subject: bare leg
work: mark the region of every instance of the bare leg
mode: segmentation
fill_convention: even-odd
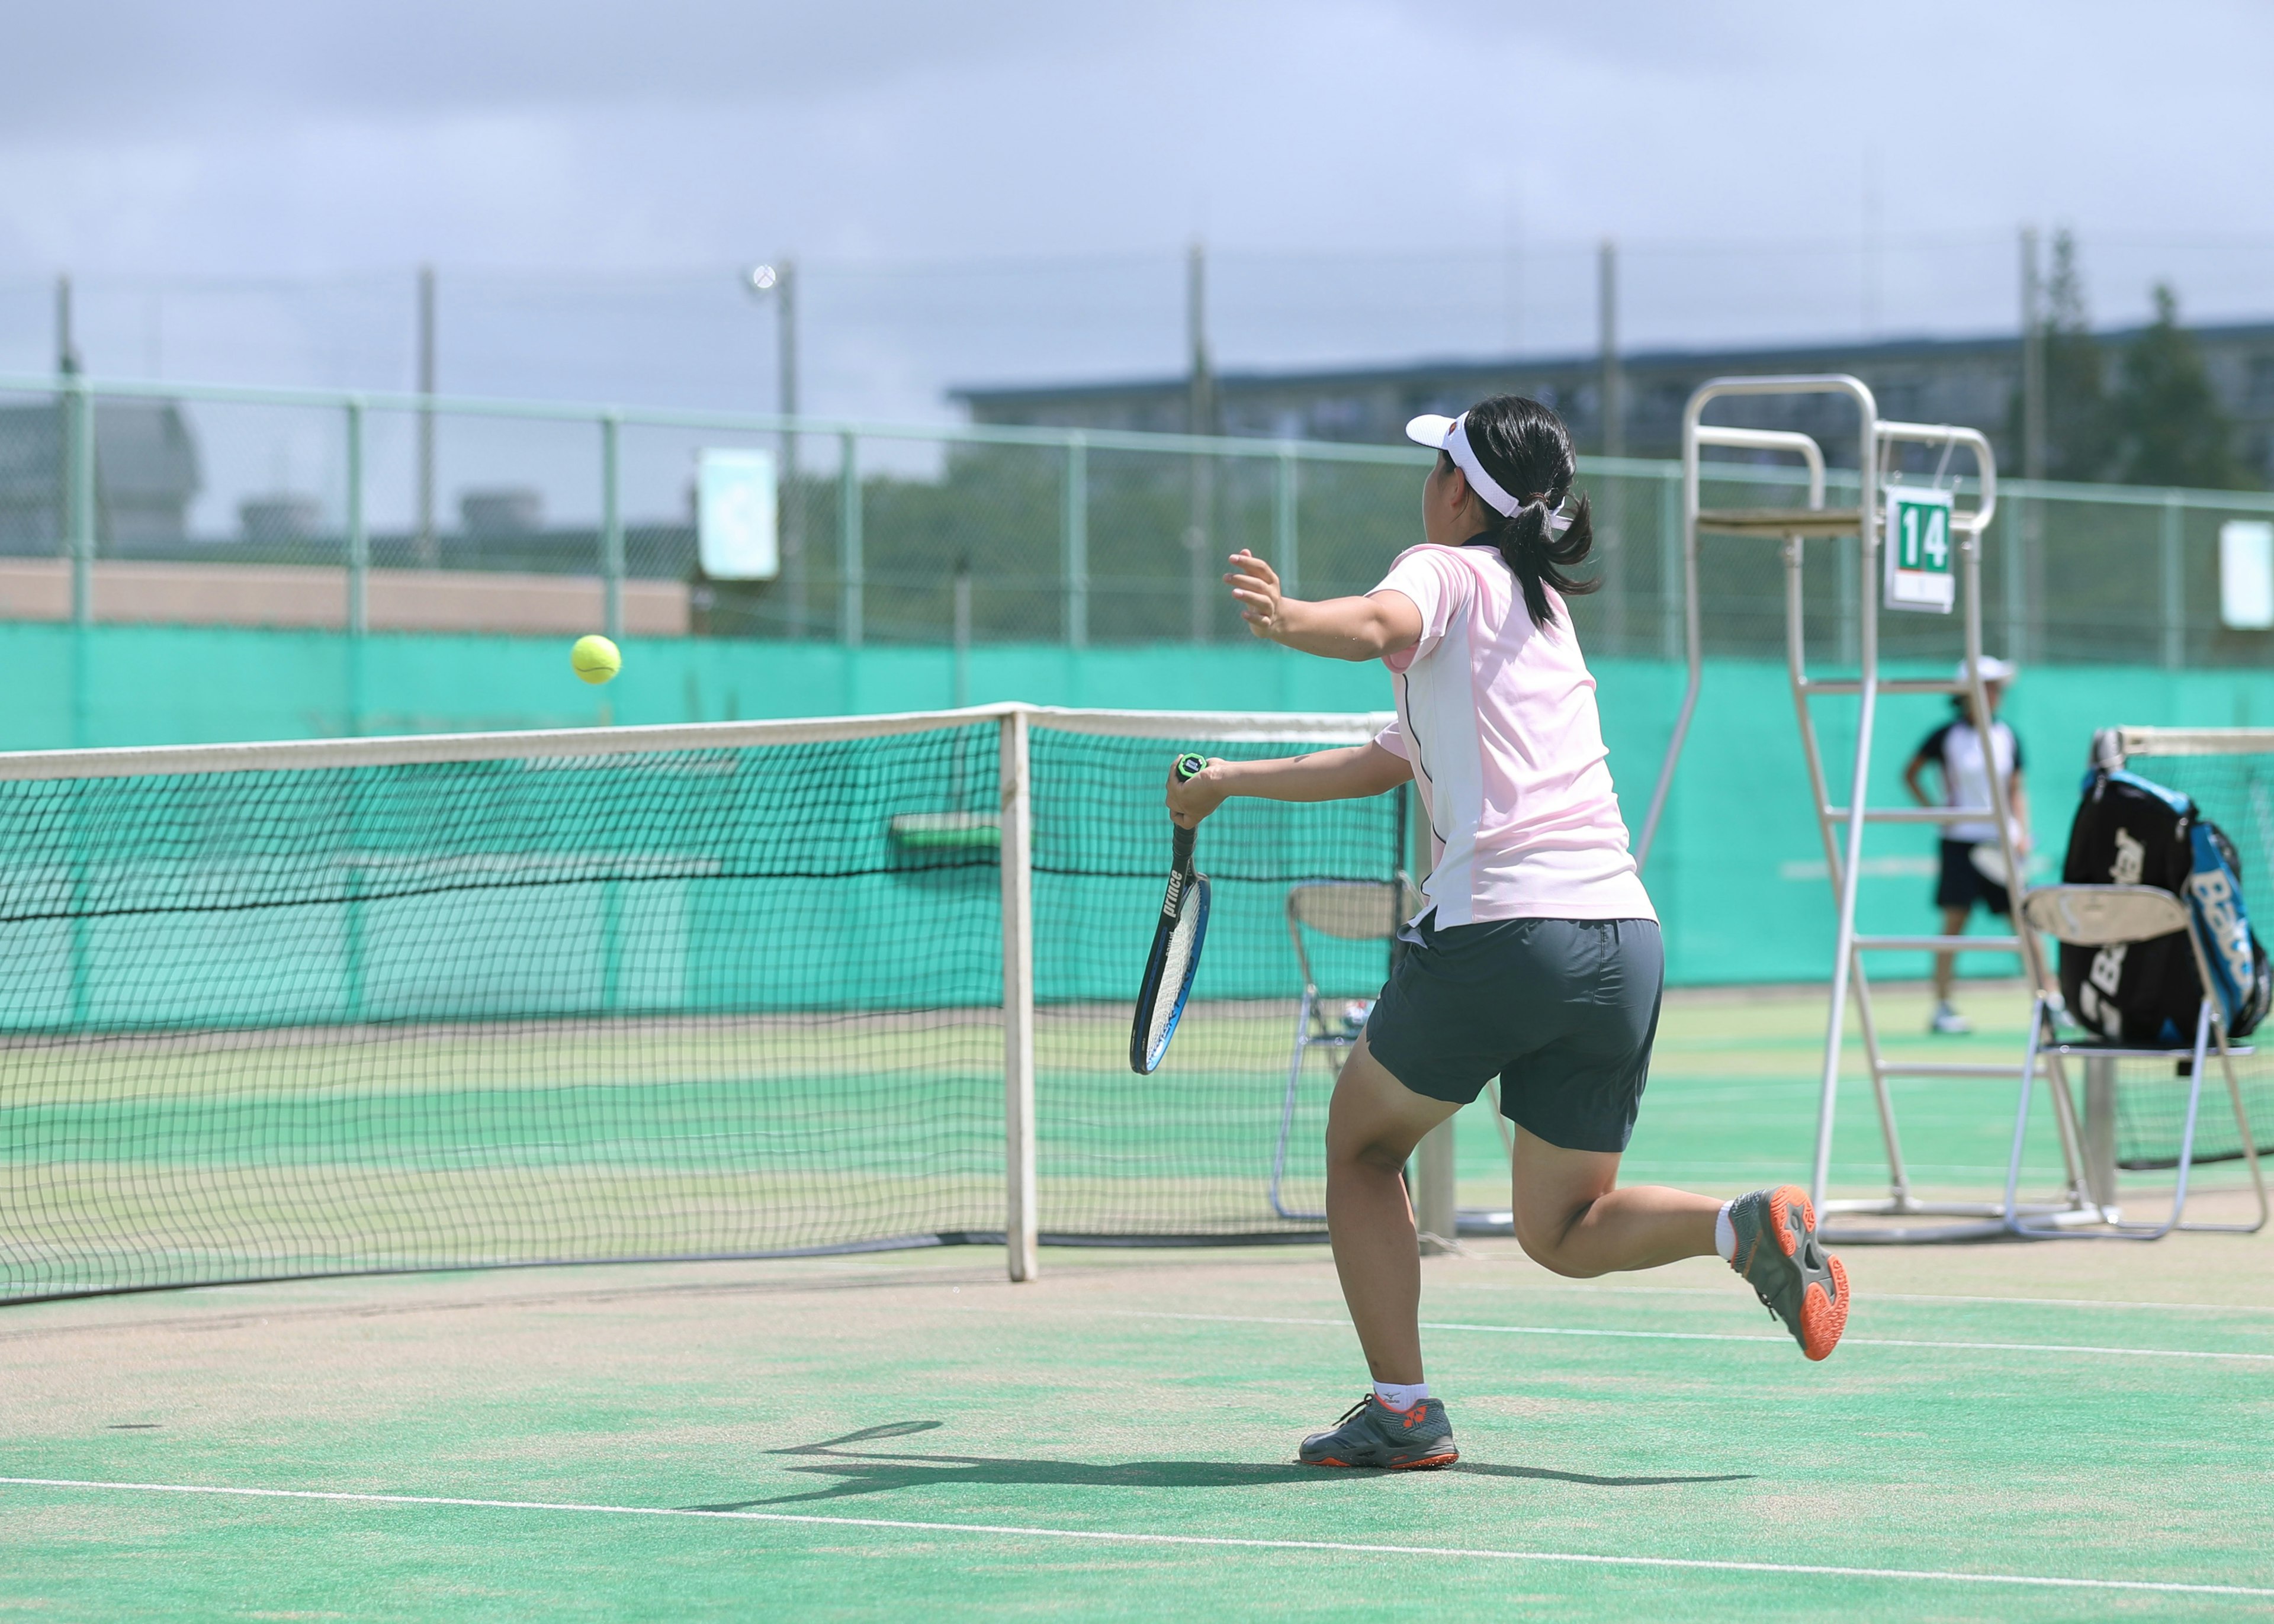
[[[1420,1282],[1417,1228],[1401,1173],[1407,1159],[1427,1132],[1453,1115],[1457,1106],[1410,1091],[1376,1061],[1362,1036],[1342,1070],[1330,1104],[1327,1137],[1327,1213],[1334,1257],[1345,1300],[1374,1381],[1411,1385],[1424,1380],[1418,1322]]]
[[[1941,951],[1935,955],[1933,971],[1933,991],[1937,1005],[1948,1003],[1951,996],[1956,954],[1953,951]],[[1942,935],[1955,936],[1963,934],[1970,911],[1970,907],[1946,907],[1942,910]]]
[[[1713,1227],[1721,1203],[1713,1198],[1657,1185],[1616,1187],[1619,1154],[1565,1149],[1550,1144],[1517,1127],[1513,1161],[1513,1207],[1516,1233],[1527,1255],[1557,1274],[1577,1277],[1654,1267],[1686,1258],[1715,1254]]]

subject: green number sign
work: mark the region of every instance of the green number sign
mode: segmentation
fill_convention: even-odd
[[[1884,603],[1888,609],[1948,613],[1954,603],[1951,492],[1889,485],[1886,493],[1886,531]]]

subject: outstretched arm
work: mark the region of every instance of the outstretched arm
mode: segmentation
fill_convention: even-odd
[[[1367,596],[1314,602],[1284,598],[1276,574],[1268,563],[1243,549],[1231,556],[1231,569],[1224,577],[1253,635],[1312,654],[1358,662],[1374,659],[1412,647],[1420,640],[1423,628],[1419,609],[1404,593],[1389,590]]]
[[[1410,762],[1372,742],[1294,757],[1239,762],[1213,759],[1192,779],[1180,783],[1171,772],[1165,797],[1174,823],[1192,829],[1231,796],[1246,795],[1286,801],[1314,801],[1368,797],[1384,792],[1412,778]]]

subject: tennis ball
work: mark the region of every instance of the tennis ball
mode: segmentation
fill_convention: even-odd
[[[587,635],[578,639],[571,650],[571,665],[577,676],[587,684],[606,684],[618,674],[621,667],[621,656],[616,645],[607,637],[598,635]]]

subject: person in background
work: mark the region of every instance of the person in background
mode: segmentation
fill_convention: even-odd
[[[1985,733],[1969,695],[1953,696],[1957,716],[1926,735],[1905,770],[1904,782],[1919,806],[1988,808],[1992,804],[1990,754],[2005,782],[2015,854],[2025,860],[2029,849],[2029,819],[2021,745],[2011,726],[1995,715],[2017,668],[2006,660],[1984,655],[1980,666],[1992,718]],[[2011,918],[2012,905],[1996,823],[1987,817],[1954,819],[1942,824],[1935,905],[1941,912],[1943,935],[1962,935],[1977,901],[1999,918]],[[1934,958],[1931,1033],[1957,1035],[1972,1030],[1952,1002],[1955,952],[1941,951]],[[1939,801],[1929,794],[1924,780],[1930,765],[1939,770]],[[1968,673],[1962,661],[1956,673],[1962,681]]]

